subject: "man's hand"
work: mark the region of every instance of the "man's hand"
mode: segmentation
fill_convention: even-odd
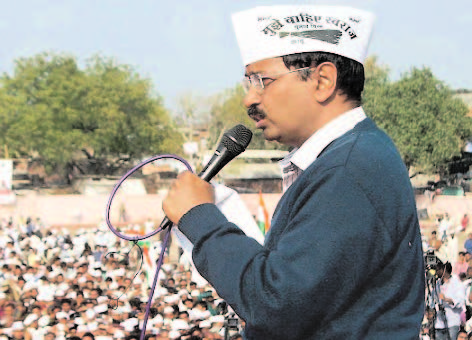
[[[443,302],[447,303],[453,306],[454,305],[454,301],[452,299],[448,298],[442,293],[440,293],[439,296],[440,299],[444,301]]]
[[[206,203],[215,203],[215,198],[214,189],[211,184],[201,179],[196,175],[188,171],[185,171],[178,175],[177,179],[173,181],[167,195],[162,204],[162,207],[166,215],[173,223],[178,224],[182,216],[191,209],[196,206]]]

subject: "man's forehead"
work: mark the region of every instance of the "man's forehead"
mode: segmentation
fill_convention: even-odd
[[[284,63],[282,57],[276,57],[255,62],[247,65],[245,69],[245,76],[249,76],[253,74],[261,74],[268,73],[283,72],[286,68]]]

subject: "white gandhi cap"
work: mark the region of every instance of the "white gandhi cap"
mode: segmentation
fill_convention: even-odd
[[[236,13],[232,15],[233,24],[244,65],[250,64],[261,60],[304,52],[328,52],[343,56],[363,63],[367,55],[367,51],[371,36],[375,17],[372,13],[348,7],[305,5],[295,5],[293,6],[263,6]]]

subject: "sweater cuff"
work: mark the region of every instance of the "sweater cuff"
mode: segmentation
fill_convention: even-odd
[[[219,210],[215,204],[205,203],[194,207],[184,214],[181,218],[178,224],[179,230],[194,244],[206,235],[215,231],[228,221],[224,214]]]

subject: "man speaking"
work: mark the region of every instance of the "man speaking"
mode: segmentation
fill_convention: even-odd
[[[418,339],[424,308],[424,272],[421,240],[414,197],[407,171],[398,152],[389,137],[368,118],[361,107],[361,95],[364,85],[364,62],[373,24],[373,16],[367,12],[341,6],[288,6],[260,7],[234,14],[233,23],[246,70],[243,86],[247,92],[244,102],[250,116],[267,139],[294,147],[293,151],[281,162],[283,169],[284,193],[276,209],[263,246],[245,235],[239,227],[229,222],[214,204],[214,191],[211,185],[190,172],[182,173],[173,184],[163,204],[164,211],[194,245],[193,258],[198,270],[246,323],[244,339]]]

